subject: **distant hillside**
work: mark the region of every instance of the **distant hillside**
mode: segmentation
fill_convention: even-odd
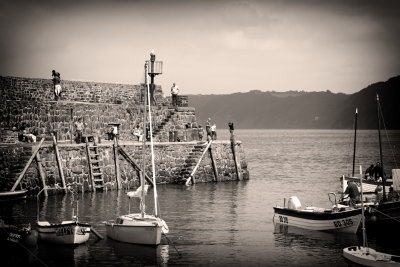
[[[229,121],[234,121],[237,128],[258,129],[349,129],[353,128],[355,108],[359,108],[358,125],[359,129],[377,129],[377,110],[375,96],[378,92],[387,129],[400,129],[400,104],[400,76],[392,78],[385,82],[379,82],[371,85],[356,93],[348,95],[340,93],[336,94],[329,92],[298,92],[294,91],[284,92],[264,92],[255,90],[245,93],[237,93],[226,95],[189,95],[189,105],[195,107],[198,119],[203,125],[209,116],[221,127]]]

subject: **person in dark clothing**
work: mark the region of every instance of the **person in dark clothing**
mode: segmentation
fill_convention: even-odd
[[[356,203],[360,200],[360,193],[357,186],[354,182],[350,181],[347,182],[347,187],[344,193],[346,195],[347,193],[350,199],[349,202],[349,206],[351,207],[355,207]]]
[[[374,175],[375,181],[379,181],[381,177],[382,180],[383,179],[384,173],[381,165],[380,162],[377,162],[376,166],[374,168]]]
[[[374,165],[372,164],[366,169],[365,174],[365,179],[373,179],[374,173]]]
[[[55,101],[56,100],[58,100],[61,94],[60,75],[60,73],[59,73],[54,70],[52,70],[52,79],[54,86]]]
[[[400,199],[400,195],[396,190],[395,192],[392,184],[389,189],[388,197],[388,201],[397,201]]]

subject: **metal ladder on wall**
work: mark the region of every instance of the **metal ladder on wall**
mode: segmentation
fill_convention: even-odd
[[[84,135],[84,139],[86,144],[86,148],[89,168],[89,173],[92,186],[92,191],[98,190],[103,190],[104,188],[104,180],[103,175],[101,172],[100,161],[99,157],[98,148],[95,138],[91,135]],[[90,139],[93,139],[93,144],[90,143]]]

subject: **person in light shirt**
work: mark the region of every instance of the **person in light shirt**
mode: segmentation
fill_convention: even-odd
[[[172,104],[175,109],[177,106],[179,89],[178,84],[177,86],[174,82],[172,87],[171,87],[172,103]]]

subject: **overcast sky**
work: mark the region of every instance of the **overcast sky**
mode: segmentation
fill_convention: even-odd
[[[154,49],[157,59],[164,62],[163,74],[156,77],[156,83],[161,84],[165,93],[169,93],[170,87],[174,81],[180,86],[182,94],[223,94],[253,90],[272,91],[302,90],[309,91],[324,91],[329,89],[334,92],[353,93],[376,81],[385,81],[389,78],[400,74],[400,1],[375,1],[361,0],[325,1],[321,0],[309,1],[257,1],[249,0],[203,1],[116,0],[104,1],[0,0],[0,75],[39,78],[50,78],[52,69],[59,71],[62,79],[87,81],[138,84],[144,81],[144,61],[148,59],[150,51]]]

